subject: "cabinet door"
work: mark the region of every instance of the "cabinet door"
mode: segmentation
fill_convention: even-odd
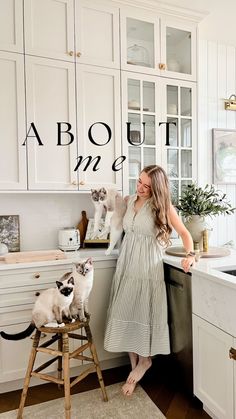
[[[115,160],[121,156],[121,138],[120,129],[121,125],[120,110],[120,74],[118,70],[108,69],[93,66],[79,65],[77,68],[77,103],[78,107],[77,111],[78,129],[78,154],[86,160],[78,167],[79,179],[79,186],[80,190],[88,190],[100,186],[121,189],[121,170],[115,171],[112,167]],[[89,156],[94,159],[89,165]],[[122,164],[116,167],[122,169]]]
[[[162,158],[163,166],[166,170],[169,177],[172,201],[173,205],[177,205],[181,193],[184,186],[193,182],[197,177],[197,155],[196,132],[196,87],[194,83],[181,81],[176,81],[172,79],[164,79],[162,82],[162,94],[161,98],[162,120],[170,123],[169,128],[169,143],[167,138],[166,125],[161,125],[160,130],[162,136],[163,152]]]
[[[25,0],[24,12],[25,16],[25,52],[28,54],[50,58],[59,59],[69,61],[74,61],[74,11],[73,0]]]
[[[124,164],[124,183],[123,187],[125,195],[135,193],[136,187],[136,182],[141,169],[145,166],[153,164],[161,164],[161,145],[160,138],[157,131],[160,118],[160,97],[161,93],[160,84],[156,77],[128,72],[123,72],[122,77],[122,109],[123,113],[122,117],[123,125],[122,136],[123,142],[122,147],[123,153],[127,158]]]
[[[162,18],[161,21],[161,62],[162,66],[161,75],[186,80],[196,80],[196,25],[183,22],[182,21],[166,19]]]
[[[68,191],[77,189],[76,183],[77,179],[76,173],[74,169],[76,162],[77,149],[75,137],[75,78],[74,65],[71,63],[62,62],[34,57],[26,57],[26,79],[27,136],[29,189],[34,190],[64,190]],[[71,124],[71,132],[74,136],[74,141],[70,144],[73,138],[66,133],[61,135],[61,145],[58,145],[58,122],[61,122],[61,131],[66,131],[68,127],[67,123]],[[41,140],[37,139],[35,131],[32,127],[33,122]]]
[[[0,11],[1,9],[0,18],[0,50],[10,51],[23,53],[23,0],[0,0]]]
[[[24,60],[23,55],[4,52],[0,52],[0,106],[1,110],[0,117],[1,134],[0,149],[0,189],[5,190],[10,189],[14,190],[21,189],[23,190],[27,188],[26,167],[26,151],[24,146],[22,146],[26,136],[25,123],[25,103],[24,80]]]
[[[234,387],[233,368],[233,361],[229,357],[229,351],[233,343],[233,337],[193,314],[193,343],[194,377],[194,393],[203,403],[206,408],[219,419],[234,419],[234,408],[233,410],[234,396],[233,391]]]
[[[155,14],[151,14],[146,11],[133,8],[125,8],[121,10],[121,69],[149,74],[159,74],[160,52],[159,27],[159,20]]]
[[[80,63],[98,65],[111,68],[119,68],[120,64],[119,57],[119,8],[110,4],[111,2],[88,0],[79,0],[75,3],[76,9],[75,19],[76,37],[76,60]]]

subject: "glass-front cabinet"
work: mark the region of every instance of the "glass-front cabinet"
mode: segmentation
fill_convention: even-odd
[[[196,100],[196,87],[194,83],[184,82],[178,82],[170,79],[163,82],[163,94],[162,107],[165,112],[166,121],[169,122],[169,138],[168,145],[165,146],[165,151],[163,155],[163,164],[166,169],[170,183],[172,202],[175,205],[177,205],[183,186],[188,184],[195,180],[197,175],[196,170],[196,108],[195,104]]]
[[[159,18],[146,12],[141,14],[138,8],[137,10],[126,8],[121,10],[121,69],[137,72],[142,72],[148,74],[159,74],[160,50],[159,25]]]
[[[158,122],[160,119],[160,105],[161,87],[160,83],[156,77],[150,76],[140,75],[133,73],[123,72],[122,76],[123,92],[122,105],[123,113],[123,154],[126,156],[127,160],[123,167],[124,171],[124,188],[125,194],[131,194],[135,193],[137,178],[142,167],[152,164],[161,164],[161,154],[160,141],[158,138]]]
[[[186,24],[177,20],[168,20],[163,18],[161,21],[161,61],[160,65],[161,75],[187,80],[196,80],[196,27],[188,23]]]
[[[121,13],[121,66],[123,70],[159,75],[187,80],[196,80],[196,25],[186,24],[177,20],[168,20],[163,17],[159,18],[155,15],[151,15],[146,12],[141,15],[139,10],[135,11],[134,10],[124,9]]]
[[[196,111],[195,107],[196,93],[195,83],[167,79],[127,72],[122,73],[122,86],[123,96],[122,100],[123,116],[123,153],[126,157],[126,161],[123,166],[124,172],[124,195],[134,193],[139,172],[145,166],[152,164],[159,164],[166,170],[170,183],[172,202],[176,205],[184,185],[191,183],[196,177]],[[167,129],[165,122],[169,123]]]

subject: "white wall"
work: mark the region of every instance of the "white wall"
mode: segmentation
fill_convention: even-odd
[[[214,41],[201,40],[199,44],[199,96],[198,153],[198,163],[199,183],[202,185],[213,182],[212,177],[212,128],[217,128],[236,129],[236,111],[226,111],[224,108],[224,99],[236,93],[236,48],[232,46],[227,46]],[[215,245],[221,245],[230,240],[234,240],[236,246],[236,213],[229,216],[219,216],[214,218],[213,227],[213,232],[211,236],[211,243]],[[236,207],[236,185],[216,185],[216,187],[226,193],[228,198],[233,206]]]
[[[81,211],[86,210],[87,216],[90,217],[93,215],[93,205],[88,195],[70,194],[58,194],[54,193],[48,194],[44,193],[30,194],[22,193],[19,194],[13,193],[11,194],[0,194],[0,215],[15,215],[19,214],[20,222],[20,243],[22,251],[28,250],[57,249],[58,247],[57,233],[60,228],[65,227],[76,226],[81,219]]]

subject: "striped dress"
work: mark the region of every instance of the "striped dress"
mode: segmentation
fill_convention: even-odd
[[[135,215],[134,205],[137,195],[129,196],[128,206],[123,222],[125,234],[121,247],[116,270],[113,280],[108,311],[104,346],[107,351],[114,352],[134,352],[141,356],[152,356],[156,354],[169,354],[169,333],[167,321],[167,305],[162,256],[162,249],[156,239],[156,229],[150,205],[150,200],[146,201]]]

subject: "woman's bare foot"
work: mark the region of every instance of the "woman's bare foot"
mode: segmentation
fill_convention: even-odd
[[[129,356],[131,364],[132,370],[134,370],[138,363],[138,358],[139,358],[137,354],[133,352],[129,352]]]
[[[127,382],[128,384],[132,384],[136,383],[141,380],[141,379],[149,368],[151,367],[152,363],[151,358],[149,357],[145,357],[139,356],[139,361],[137,365],[134,370],[132,370],[128,377]]]
[[[126,382],[122,387],[122,391],[125,396],[131,396],[133,393],[136,386],[136,383],[130,383]]]

